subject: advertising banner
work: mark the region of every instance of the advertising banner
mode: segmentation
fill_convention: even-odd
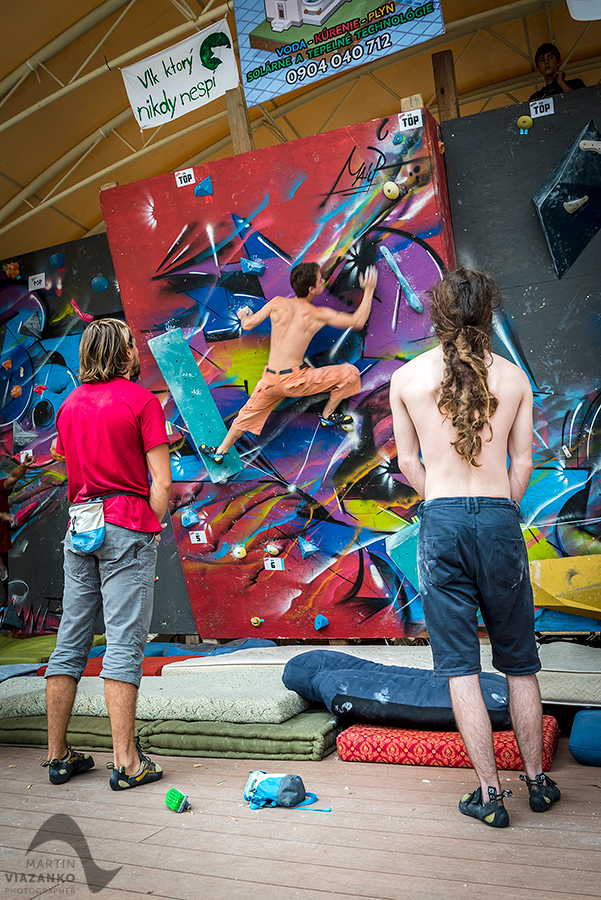
[[[242,79],[246,100],[249,107],[284,94],[301,86],[364,64],[445,33],[440,0],[410,0],[379,3],[374,0],[258,0],[234,0]]]
[[[189,38],[142,61],[121,69],[126,90],[133,113],[141,129],[153,128],[177,118],[214,100],[238,85],[239,77],[232,38],[225,18]]]

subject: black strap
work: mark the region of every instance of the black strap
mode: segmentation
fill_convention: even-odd
[[[278,374],[280,375],[292,373],[294,369],[292,368],[276,371],[266,367],[267,371],[272,374]],[[308,367],[308,363],[304,363],[297,367],[302,370]]]
[[[86,499],[82,501],[77,501],[80,503],[87,503],[94,502],[107,499],[114,497],[121,496],[128,496],[137,497],[144,500],[148,501],[148,495],[142,495],[135,492],[119,491],[118,491],[92,497]]]

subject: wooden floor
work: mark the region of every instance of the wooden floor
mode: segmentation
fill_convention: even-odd
[[[563,799],[544,815],[530,812],[524,786],[515,773],[502,773],[503,785],[512,788],[515,796],[506,802],[513,827],[498,831],[460,815],[456,807],[460,795],[476,786],[473,770],[348,763],[333,755],[320,762],[270,762],[161,756],[165,772],[162,782],[117,794],[108,788],[107,754],[95,753],[96,768],[60,787],[49,785],[40,750],[0,747],[0,897],[92,898],[82,866],[70,846],[58,837],[26,853],[37,830],[54,814],[72,816],[87,840],[92,858],[101,869],[119,869],[106,888],[98,892],[99,900],[125,900],[144,897],[207,900],[404,900],[453,900],[472,897],[486,900],[578,900],[601,897],[601,769],[578,765],[568,753],[567,738],[562,738],[552,773],[563,791]],[[273,772],[301,774],[307,789],[319,794],[318,806],[332,806],[331,812],[275,808],[251,811],[241,795],[249,773],[258,768]],[[178,815],[164,806],[165,792],[172,786],[189,795],[193,811]]]

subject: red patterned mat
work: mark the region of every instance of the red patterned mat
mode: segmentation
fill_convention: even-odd
[[[355,724],[337,736],[337,749],[340,758],[345,761],[375,762],[414,765],[460,767],[472,767],[464,744],[458,732],[436,732],[361,724]],[[495,756],[498,769],[505,770],[523,770],[523,764],[513,731],[493,732]],[[559,731],[558,722],[554,717],[545,715],[543,719],[543,770],[548,771],[551,767],[558,745]]]
[[[193,656],[175,657],[144,657],[142,661],[142,676],[161,675],[163,667],[177,660],[181,660],[191,658],[198,658],[199,654]],[[82,675],[86,677],[91,676],[99,676],[102,668],[103,657],[95,657],[88,660]],[[37,672],[37,676],[44,676],[48,665],[42,665]]]

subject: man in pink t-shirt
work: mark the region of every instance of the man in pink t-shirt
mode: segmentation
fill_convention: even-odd
[[[63,611],[56,646],[46,671],[49,756],[43,765],[48,767],[50,783],[59,784],[95,765],[90,756],[71,749],[66,742],[66,732],[77,689],[92,643],[95,618],[102,606],[107,644],[101,673],[112,731],[114,759],[110,788],[120,790],[159,780],[163,769],[142,754],[135,742],[134,729],[136,702],[142,670],[141,664],[152,614],[157,546],[171,491],[171,474],[164,415],[158,398],[134,382],[140,373],[139,353],[129,327],[118,319],[105,319],[92,322],[84,331],[80,345],[80,386],[68,397],[56,416],[58,436],[53,446],[53,455],[66,461],[69,502],[78,503],[103,498],[105,535],[102,545],[89,553],[73,547],[70,524],[64,543],[64,586]]]

